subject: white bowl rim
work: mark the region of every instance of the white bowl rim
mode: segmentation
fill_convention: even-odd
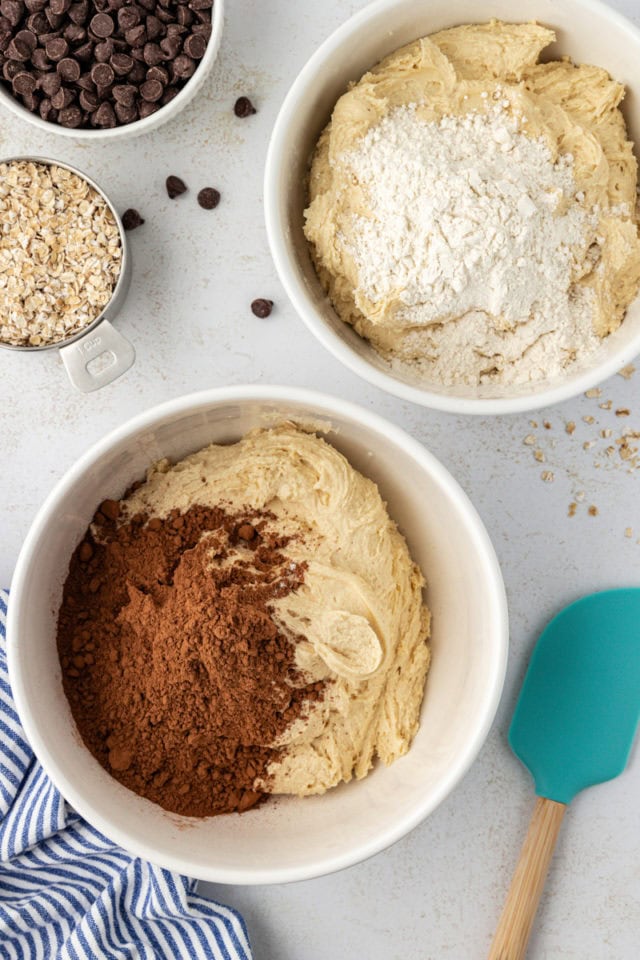
[[[172,100],[148,117],[111,128],[67,128],[57,123],[44,120],[38,114],[34,114],[21,104],[17,100],[4,86],[0,85],[0,103],[19,118],[44,132],[89,143],[93,141],[103,141],[137,137],[157,128],[175,117],[198,93],[216,61],[220,47],[224,22],[224,0],[213,0],[212,31],[205,52],[193,74]]]
[[[273,128],[266,157],[264,180],[264,207],[267,236],[273,260],[284,288],[296,311],[309,329],[330,353],[356,374],[381,389],[404,400],[445,412],[476,415],[511,414],[537,410],[574,397],[607,379],[633,360],[640,352],[640,331],[612,356],[574,376],[572,380],[532,394],[508,398],[475,398],[451,396],[407,383],[377,368],[360,356],[333,331],[310,303],[304,286],[289,265],[288,227],[281,217],[280,192],[278,188],[279,173],[286,156],[289,118],[294,117],[305,98],[309,79],[315,76],[318,68],[345,38],[356,34],[362,25],[385,10],[393,10],[399,0],[374,0],[349,18],[324,40],[297,75],[282,103]],[[575,0],[585,8],[606,17],[630,34],[640,45],[640,30],[626,17],[601,0]]]
[[[94,811],[75,784],[66,777],[53,754],[46,748],[32,719],[17,652],[19,640],[21,597],[27,584],[31,559],[48,525],[48,518],[67,491],[89,468],[113,446],[167,418],[223,403],[248,400],[298,404],[312,408],[323,415],[344,415],[385,436],[402,448],[447,489],[481,556],[486,578],[487,600],[493,625],[491,658],[492,672],[476,727],[467,744],[428,801],[369,841],[342,854],[294,868],[222,869],[215,867],[209,872],[198,867],[198,878],[224,884],[275,884],[315,878],[352,866],[387,848],[412,830],[437,807],[465,775],[484,743],[494,720],[504,685],[508,654],[508,612],[505,588],[496,553],[482,520],[465,492],[445,467],[420,443],[401,428],[375,413],[325,393],[284,386],[239,385],[198,391],[157,405],[127,421],[94,444],[71,466],[57,483],[38,511],[22,547],[12,581],[7,620],[7,656],[11,686],[19,716],[28,741],[47,774],[63,796],[81,816],[124,849],[164,868],[192,876],[190,861],[177,856],[157,856],[152,848],[138,840],[116,822],[110,822]]]

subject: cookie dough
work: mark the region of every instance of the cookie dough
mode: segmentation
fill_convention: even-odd
[[[589,231],[571,279],[578,296],[588,298],[591,324],[596,343],[619,326],[640,285],[640,248],[636,212],[637,165],[619,107],[625,89],[598,66],[576,65],[566,59],[539,64],[540,53],[556,39],[553,31],[535,23],[515,24],[494,21],[482,24],[460,26],[420,39],[394,52],[361,78],[338,100],[330,121],[320,137],[312,162],[305,227],[316,269],[340,317],[352,326],[389,360],[420,361],[438,337],[445,338],[448,325],[462,347],[469,334],[464,326],[453,332],[461,316],[453,304],[448,315],[439,316],[428,330],[413,321],[401,289],[391,289],[373,300],[367,293],[352,247],[357,221],[376,218],[375,203],[350,166],[348,157],[361,146],[364,137],[398,108],[415,108],[415,121],[429,123],[486,112],[498,97],[509,115],[524,121],[520,127],[530,139],[542,138],[554,161],[563,159],[572,166],[576,194],[583,209],[590,212]],[[498,355],[505,345],[503,334],[514,326],[505,316],[498,317],[488,349]],[[474,368],[466,382],[482,382],[481,371]],[[543,361],[529,376],[545,376]],[[501,358],[497,356],[494,376],[502,377]],[[446,371],[436,370],[435,379],[446,380]],[[449,379],[464,380],[464,370]]]
[[[145,482],[123,502],[124,516],[166,517],[173,509],[185,513],[192,505],[219,506],[233,514],[241,512],[250,523],[252,512],[272,515],[274,529],[291,539],[283,549],[292,564],[305,564],[304,581],[297,590],[273,602],[274,618],[296,644],[296,662],[306,683],[325,680],[324,697],[310,706],[308,716],[295,720],[276,745],[285,749],[258,787],[268,792],[304,795],[321,793],[340,782],[367,775],[377,755],[387,765],[406,752],[417,729],[429,658],[429,614],[422,597],[423,576],[409,554],[407,544],[388,514],[376,485],[356,471],[333,446],[290,422],[253,432],[229,446],[212,445],[174,464],[162,460],[151,469]]]

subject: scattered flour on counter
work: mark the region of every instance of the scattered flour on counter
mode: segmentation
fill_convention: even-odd
[[[576,191],[571,154],[554,159],[546,141],[524,135],[525,122],[507,112],[508,100],[490,101],[487,112],[445,117],[434,123],[419,118],[416,104],[395,108],[367,132],[356,149],[339,157],[361,186],[366,207],[364,215],[355,215],[349,235],[340,238],[359,270],[357,294],[373,304],[396,301],[395,319],[403,334],[397,360],[419,362],[421,372],[442,383],[519,383],[560,374],[566,367],[589,356],[601,342],[593,330],[593,293],[575,281],[600,258],[598,246],[587,249],[597,221],[597,210],[586,209],[583,194]]]

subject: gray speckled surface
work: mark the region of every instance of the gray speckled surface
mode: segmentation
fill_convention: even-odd
[[[121,208],[136,206],[148,222],[131,236],[135,272],[130,296],[118,327],[136,343],[138,363],[122,380],[90,396],[73,392],[55,351],[32,356],[0,351],[3,468],[0,578],[7,584],[29,523],[51,486],[80,453],[112,427],[157,402],[197,389],[228,383],[275,382],[312,386],[366,404],[410,431],[444,462],[466,489],[486,523],[502,563],[511,611],[511,654],[504,696],[490,737],[467,778],[427,821],[387,852],[338,875],[283,887],[235,888],[204,886],[205,891],[244,910],[258,959],[313,960],[355,956],[376,960],[463,960],[485,956],[534,799],[528,776],[506,748],[506,730],[529,653],[542,624],[565,603],[593,589],[638,583],[640,576],[640,473],[627,472],[620,458],[598,453],[610,442],[598,437],[599,429],[640,429],[639,372],[630,381],[617,376],[602,386],[601,399],[579,398],[533,416],[541,426],[533,430],[527,416],[474,420],[433,413],[388,397],[341,368],[311,337],[286,301],[271,264],[262,220],[262,166],[270,128],[288,85],[317,44],[363,2],[273,0],[264,6],[236,0],[229,7],[220,58],[201,95],[174,122],[143,138],[97,149],[43,135],[5,115],[0,130],[0,154],[36,152],[71,162],[94,176]],[[640,835],[637,824],[640,766],[637,750],[629,768],[618,780],[580,795],[568,813],[529,955],[538,960],[636,960],[640,950]],[[195,203],[195,192],[204,185],[218,186],[224,199],[217,210],[205,213]],[[170,172],[184,177],[192,192],[173,203],[166,198],[163,181]],[[260,112],[246,121],[234,118],[231,105],[241,92],[252,96]],[[270,320],[256,320],[248,309],[255,296],[270,296],[277,304]],[[617,0],[613,5],[640,23],[638,0]],[[606,398],[632,414],[626,419],[598,407]],[[581,490],[586,497],[569,518],[568,505]],[[530,432],[540,438],[536,448],[522,443]],[[567,420],[578,422],[574,435],[564,432]],[[554,471],[554,482],[542,482],[542,470]],[[546,463],[534,460],[535,448],[544,450]],[[586,451],[582,443],[596,439],[597,446]]]

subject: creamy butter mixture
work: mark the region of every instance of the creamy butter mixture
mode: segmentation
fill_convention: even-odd
[[[296,642],[296,661],[307,681],[327,680],[325,699],[312,705],[308,718],[295,721],[277,745],[286,747],[282,760],[272,765],[265,788],[272,793],[316,794],[343,781],[366,776],[377,756],[388,764],[406,752],[416,731],[429,661],[429,615],[422,598],[423,576],[411,557],[404,539],[389,516],[375,484],[357,472],[333,446],[288,422],[275,428],[253,431],[231,446],[212,445],[173,465],[163,460],[152,468],[145,483],[124,501],[127,516],[141,512],[160,519],[176,508],[183,512],[196,503],[244,513],[250,523],[252,512],[270,511],[274,529],[293,538],[283,550],[294,562],[308,565],[303,584],[296,592],[274,602],[275,618]],[[233,554],[222,562],[234,562]]]
[[[524,382],[556,375],[597,348],[600,340],[619,326],[640,282],[640,245],[636,215],[637,166],[619,107],[625,90],[599,67],[562,61],[538,63],[540,52],[556,38],[553,32],[539,25],[495,22],[448,29],[400,48],[361,78],[338,102],[318,143],[311,169],[305,229],[319,274],[340,316],[389,359],[421,363],[426,378],[442,383]]]

